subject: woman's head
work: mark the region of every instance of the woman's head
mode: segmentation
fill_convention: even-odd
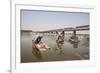
[[[36,40],[35,39],[35,44],[37,44],[41,41],[42,37],[43,36],[38,36]]]

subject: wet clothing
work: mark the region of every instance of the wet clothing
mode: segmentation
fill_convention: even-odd
[[[58,36],[57,42],[60,44],[63,44],[64,42],[64,40],[62,36]]]
[[[63,45],[64,43],[64,34],[65,34],[63,30],[62,32],[58,34],[56,42],[59,44]]]

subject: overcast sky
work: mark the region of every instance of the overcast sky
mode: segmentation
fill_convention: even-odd
[[[46,30],[55,29],[62,28],[71,27],[85,25],[89,25],[89,13],[85,13],[75,12],[55,12],[51,11],[53,12],[47,11],[41,11],[27,10],[21,10],[21,29],[24,30],[28,30],[39,31]]]

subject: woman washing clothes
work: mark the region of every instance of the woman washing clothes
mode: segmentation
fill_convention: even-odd
[[[62,31],[60,35],[59,34],[57,39],[58,40],[56,40],[59,45],[62,46],[63,46],[64,42],[64,31]]]
[[[48,45],[41,41],[43,40],[40,39],[44,38],[42,36],[38,36],[35,41],[34,43],[35,43],[36,48],[37,48],[41,51],[47,51],[49,47],[48,46]]]

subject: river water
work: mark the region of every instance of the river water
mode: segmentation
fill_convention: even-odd
[[[44,35],[42,39],[42,41],[46,43],[50,48],[48,51],[42,52],[38,51],[40,52],[38,54],[35,47],[34,49],[34,46],[32,42],[32,41],[34,37],[31,33],[26,33],[28,34],[21,35],[21,63],[25,63],[36,62],[40,62],[55,61],[67,61],[82,60],[89,60],[89,41],[86,40],[86,36],[82,35],[78,36],[79,40],[79,43],[75,44],[76,43],[71,43],[68,41],[70,36],[72,35],[65,35],[64,44],[62,47],[63,48],[59,48],[56,42],[57,37],[55,36],[57,35]]]

